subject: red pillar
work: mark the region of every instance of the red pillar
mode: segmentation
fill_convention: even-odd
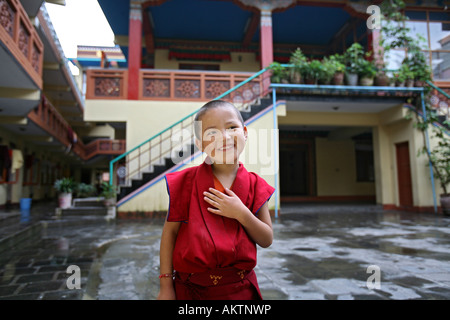
[[[273,61],[273,44],[272,23],[271,10],[261,10],[260,31],[260,50],[261,68],[268,67]],[[267,72],[263,74],[263,92],[266,93],[270,85],[270,73]]]
[[[142,11],[140,5],[130,4],[129,31],[128,61],[128,100],[137,100],[139,96],[139,71],[141,66],[142,54]]]

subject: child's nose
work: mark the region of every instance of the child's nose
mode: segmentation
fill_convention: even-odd
[[[232,136],[231,135],[229,131],[227,130],[225,130],[223,136],[225,141],[226,140],[231,139]]]

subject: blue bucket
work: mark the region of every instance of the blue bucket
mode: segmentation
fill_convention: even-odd
[[[32,199],[30,198],[21,198],[20,201],[20,209],[23,210],[30,210],[31,206]]]

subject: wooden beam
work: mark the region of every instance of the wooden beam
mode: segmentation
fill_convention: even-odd
[[[244,37],[242,42],[242,46],[243,48],[247,48],[250,44],[252,39],[258,28],[260,20],[260,13],[258,12],[254,12],[249,20],[248,25],[247,23],[246,28],[244,31]]]

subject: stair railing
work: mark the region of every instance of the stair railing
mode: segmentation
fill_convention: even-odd
[[[124,162],[118,173],[122,181],[126,181],[120,185],[131,185],[131,178],[140,178],[144,172],[151,172],[154,165],[160,165],[164,164],[165,158],[177,161],[182,161],[191,153],[187,148],[193,144],[194,134],[193,126],[195,116],[199,108],[173,124],[126,152],[110,161],[109,168],[109,183],[113,185],[114,167]],[[256,102],[266,93],[262,85],[262,79],[256,79],[268,70],[268,68],[264,68],[215,98],[214,100],[222,99],[231,100],[236,107],[242,111],[249,111],[248,107]],[[226,99],[227,95],[230,99]]]

